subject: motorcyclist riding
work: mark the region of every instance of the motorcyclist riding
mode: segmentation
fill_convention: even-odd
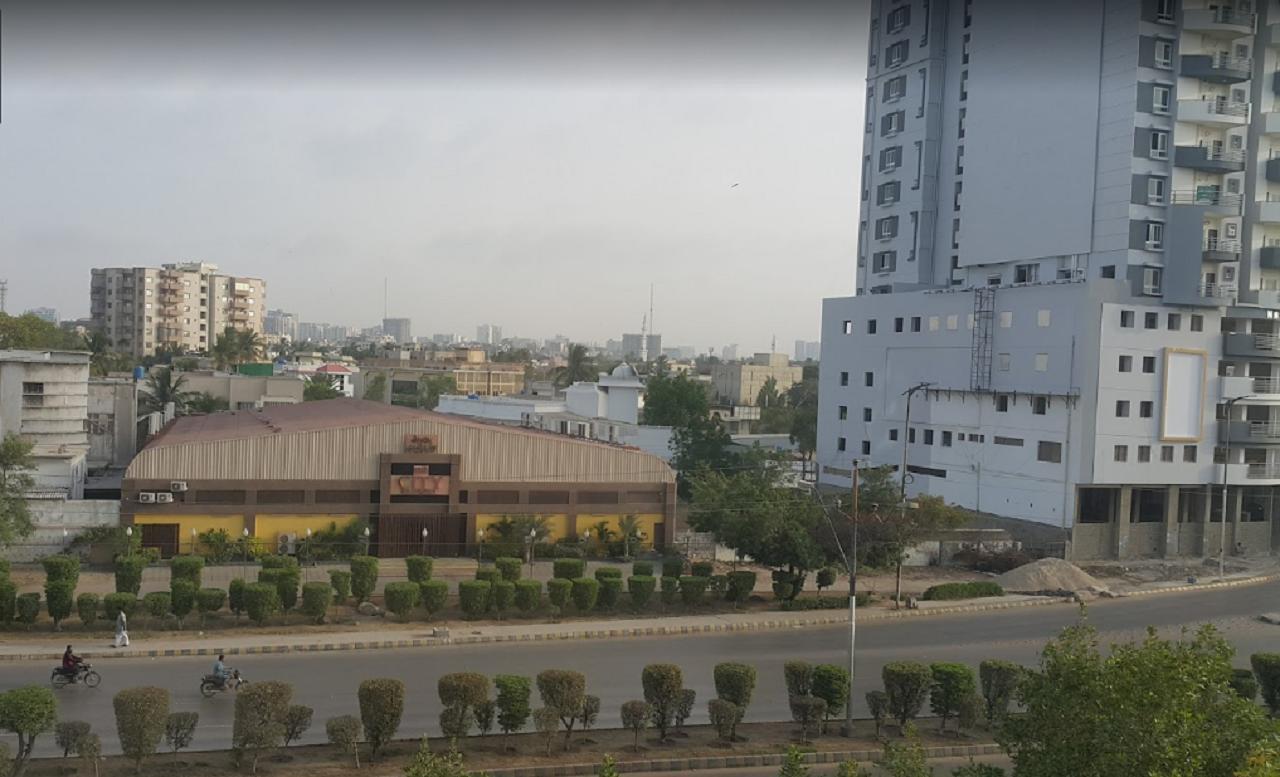
[[[62,658],[62,663],[61,670],[63,674],[70,678],[71,682],[76,682],[80,664],[83,663],[83,659],[75,655],[73,651],[72,645],[68,645]]]
[[[225,687],[227,681],[231,675],[230,671],[226,666],[224,662],[225,655],[220,653],[213,667],[212,675],[218,682],[220,687]]]

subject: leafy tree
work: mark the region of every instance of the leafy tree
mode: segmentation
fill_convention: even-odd
[[[884,744],[883,758],[876,764],[890,777],[932,777],[933,771],[927,764],[925,750],[913,725],[908,725],[904,731],[905,741],[900,743],[889,741]]]
[[[708,703],[708,714],[711,722],[716,731],[719,738],[724,742],[733,742],[736,738],[734,731],[738,722],[741,718],[743,713],[741,708],[725,699],[717,697],[712,699]]]
[[[1016,696],[1026,712],[1006,720],[997,733],[997,740],[1010,754],[1018,777],[1054,777],[1080,774],[1081,754],[1087,754],[1089,777],[1129,777],[1133,775],[1198,775],[1226,777],[1246,762],[1247,755],[1275,728],[1256,705],[1239,697],[1230,687],[1233,648],[1209,625],[1192,635],[1165,641],[1150,629],[1145,640],[1111,646],[1109,656],[1099,649],[1096,632],[1084,622],[1068,628],[1043,649],[1039,670],[1025,672]]]
[[[61,721],[57,723],[54,731],[56,744],[63,752],[63,757],[66,758],[74,752],[80,740],[91,733],[91,726],[87,721]]]
[[[826,721],[842,712],[848,699],[850,690],[850,677],[847,667],[831,664],[823,664],[813,667],[812,694],[826,702],[826,720],[824,720],[824,730],[826,725]]]
[[[1257,653],[1252,655],[1250,659],[1253,672],[1261,688],[1263,700],[1273,717],[1280,713],[1280,653]]]
[[[286,731],[286,717],[292,696],[292,686],[287,683],[276,681],[262,681],[246,686],[237,691],[234,710],[232,742],[238,762],[248,754],[251,773],[256,774],[256,768],[263,751],[275,748],[283,743]]]
[[[291,742],[300,740],[301,736],[310,728],[313,717],[313,709],[305,705],[291,705],[285,711],[283,720],[284,728],[283,742],[287,748]]]
[[[568,752],[572,730],[576,721],[580,717],[585,698],[586,679],[582,673],[568,670],[545,670],[537,675],[536,682],[541,697],[546,709],[553,711],[565,729],[564,748]]]
[[[47,688],[27,686],[10,690],[0,695],[0,729],[16,734],[18,747],[13,764],[13,777],[21,777],[25,772],[37,737],[53,729],[57,719],[57,704],[52,692]]]
[[[186,403],[185,410],[188,414],[211,414],[230,410],[229,401],[220,397],[216,397],[208,392],[196,392],[188,395]]]
[[[0,545],[7,546],[30,535],[34,529],[26,496],[34,486],[34,480],[31,474],[36,468],[32,452],[35,445],[8,431],[0,442]]]
[[[787,403],[790,408],[790,427],[788,431],[790,440],[804,457],[811,459],[816,450],[817,440],[818,386],[818,366],[806,366],[803,370],[803,377],[801,382],[790,387],[787,391]]]
[[[930,669],[933,676],[933,683],[930,695],[931,709],[934,715],[940,718],[940,730],[944,730],[949,719],[960,715],[963,707],[969,698],[975,695],[977,683],[972,670],[964,664],[939,662],[931,665]]]
[[[533,718],[536,731],[543,741],[545,746],[545,753],[548,758],[551,754],[551,746],[555,735],[558,730],[560,719],[557,711],[548,707],[541,707],[533,711]]]
[[[892,662],[885,665],[882,670],[882,679],[887,697],[888,710],[904,731],[908,722],[918,715],[928,695],[933,682],[933,676],[928,666],[915,662]]]
[[[45,349],[78,350],[83,348],[83,344],[78,337],[55,324],[30,313],[12,317],[0,311],[0,349],[47,350]]]
[[[424,375],[419,379],[415,405],[423,409],[432,410],[438,407],[440,396],[457,393],[456,380],[452,374],[441,374],[439,375]]]
[[[304,387],[304,401],[316,401],[334,399],[342,396],[334,376],[325,374],[313,374],[307,378]]]
[[[169,714],[166,719],[164,736],[166,743],[175,754],[182,749],[188,748],[193,740],[199,716],[197,712],[175,712]]]
[[[877,739],[880,738],[883,727],[888,718],[889,710],[888,695],[883,691],[870,691],[866,695],[867,706],[872,716],[875,726],[875,735]]]
[[[802,751],[794,745],[789,745],[785,753],[781,770],[779,772],[779,777],[806,777],[810,774],[810,770],[804,763],[804,755]]]
[[[709,418],[694,418],[686,425],[673,428],[670,444],[672,455],[671,464],[678,471],[680,495],[688,498],[692,493],[691,479],[701,473],[726,471],[738,464],[738,458],[730,448],[732,440],[717,415]]]
[[[363,728],[371,749],[371,759],[376,759],[379,750],[395,736],[403,714],[405,689],[402,681],[396,679],[382,678],[362,681],[358,689],[358,700]]]
[[[186,384],[185,376],[178,374],[169,366],[150,371],[144,382],[145,390],[139,394],[139,402],[144,412],[162,412],[169,403],[173,404],[177,414],[185,413],[191,394],[183,389]]]
[[[710,408],[707,392],[702,383],[683,374],[673,377],[650,377],[646,383],[642,424],[678,428],[686,427],[696,419],[706,419]]]
[[[555,382],[558,387],[566,387],[576,382],[593,380],[597,378],[597,366],[594,359],[588,352],[586,346],[574,343],[569,346],[566,362],[566,366],[558,370],[555,377]]]
[[[979,675],[982,695],[985,702],[985,713],[989,721],[995,722],[1001,719],[1007,714],[1009,705],[1013,698],[1021,670],[1020,666],[1012,662],[991,659],[982,661],[979,667]]]
[[[140,774],[144,760],[155,753],[165,733],[169,713],[170,697],[167,689],[155,687],[142,687],[122,690],[112,697],[119,743],[125,756],[133,760],[136,774]]]
[[[740,722],[751,702],[757,679],[756,669],[752,666],[739,663],[726,662],[718,664],[714,667],[713,674],[714,684],[718,697],[734,705],[739,717],[733,722],[730,732],[731,741],[736,738],[736,726]]]
[[[818,733],[823,720],[826,715],[826,704],[823,699],[810,695],[792,695],[789,699],[789,705],[793,720],[800,725],[802,738],[806,742],[811,741]]]
[[[389,387],[387,373],[380,371],[375,371],[369,375],[368,380],[365,385],[363,399],[382,402],[388,401],[387,391]]]
[[[359,719],[350,715],[345,715],[329,719],[326,723],[326,735],[328,742],[354,757],[355,767],[359,769],[359,744],[363,734],[361,723]]]
[[[651,664],[642,669],[642,684],[645,701],[651,706],[654,726],[658,729],[660,740],[666,741],[668,731],[674,720],[681,698],[683,687],[683,678],[680,666],[673,664]]]
[[[1280,774],[1280,734],[1273,734],[1255,747],[1246,759],[1244,765],[1236,771],[1234,777],[1275,777]]]
[[[624,727],[632,731],[633,735],[633,751],[639,752],[639,737],[646,728],[653,715],[651,706],[647,702],[636,700],[624,702],[621,708],[621,719]]]

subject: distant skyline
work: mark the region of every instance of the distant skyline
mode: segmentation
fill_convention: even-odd
[[[312,6],[299,18],[291,5],[206,8],[21,3],[5,9],[3,119],[0,129],[0,277],[9,279],[8,312],[51,306],[66,319],[88,314],[89,268],[199,260],[268,281],[268,307],[294,311],[303,320],[369,327],[383,318],[384,278],[390,278],[389,316],[412,318],[414,333],[469,332],[489,321],[518,336],[598,341],[639,330],[655,284],[656,326],[665,343],[720,347],[737,342],[744,353],[818,338],[821,298],[852,293],[855,261],[867,28],[865,2],[516,5],[481,1],[464,4]]]

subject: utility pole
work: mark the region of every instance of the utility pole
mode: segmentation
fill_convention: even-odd
[[[0,279],[0,313],[4,313],[6,310],[5,306],[7,293],[7,285],[8,283],[6,279]]]
[[[852,464],[851,507],[849,516],[851,527],[851,553],[846,559],[846,564],[849,575],[849,637],[848,656],[849,690],[845,708],[845,725],[843,736],[853,737],[853,719],[855,664],[856,627],[857,555],[859,507],[859,462],[855,459]]]
[[[1228,501],[1228,464],[1231,452],[1230,437],[1231,411],[1236,402],[1252,398],[1252,395],[1242,395],[1228,399],[1225,403],[1226,409],[1224,416],[1222,437],[1223,449],[1221,517],[1220,530],[1220,543],[1218,564],[1220,580],[1225,578],[1225,552],[1227,539]]]
[[[899,530],[905,525],[907,504],[906,497],[908,451],[910,431],[910,422],[911,404],[914,394],[934,384],[930,382],[921,382],[904,391],[902,395],[906,397],[906,403],[902,436],[902,461],[900,475]],[[895,607],[901,607],[902,562],[901,555],[903,548],[897,548],[899,555],[896,568]]]

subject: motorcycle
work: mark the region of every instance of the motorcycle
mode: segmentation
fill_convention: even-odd
[[[223,681],[211,674],[203,676],[200,686],[200,692],[206,698],[210,698],[217,693],[229,690],[236,690],[240,687],[248,684],[247,679],[243,678],[238,670],[232,670],[230,675]]]
[[[91,688],[96,688],[101,680],[99,673],[92,669],[89,663],[79,663],[74,674],[67,674],[60,666],[53,669],[51,676],[51,684],[55,689],[64,687],[72,683],[80,683]]]

